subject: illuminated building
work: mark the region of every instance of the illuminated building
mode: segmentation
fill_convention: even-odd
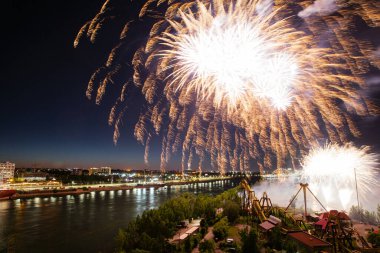
[[[0,183],[6,183],[11,181],[14,179],[15,165],[16,164],[6,161],[8,162],[1,162],[0,165]]]
[[[111,175],[111,167],[106,167],[96,168],[94,167],[89,169],[89,175]]]

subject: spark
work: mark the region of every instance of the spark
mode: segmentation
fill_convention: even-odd
[[[109,121],[115,128],[114,139],[118,140],[123,116],[135,126],[135,136],[139,143],[148,146],[158,138],[162,145],[160,170],[165,171],[173,154],[180,156],[182,171],[188,166],[198,166],[199,171],[207,164],[223,173],[229,170],[252,170],[252,159],[260,170],[283,168],[289,160],[297,167],[297,162],[309,149],[311,145],[322,140],[343,144],[361,135],[352,117],[371,116],[377,113],[376,107],[365,94],[366,85],[364,77],[369,70],[380,67],[380,58],[374,56],[375,47],[368,40],[356,38],[351,32],[355,30],[357,17],[361,17],[371,29],[380,26],[380,17],[378,5],[366,0],[353,0],[335,10],[339,15],[324,14],[302,19],[297,16],[299,10],[306,9],[311,1],[300,1],[296,3],[289,1],[249,0],[147,0],[143,1],[106,1],[99,13],[81,28],[74,42],[76,48],[85,37],[93,44],[107,34],[101,31],[117,18],[126,22],[116,46],[111,49],[107,61],[95,71],[89,82],[86,96],[100,104],[108,86],[119,87],[121,92],[111,110]],[[131,9],[141,9],[138,17],[119,14],[114,10],[127,7]],[[147,162],[150,150],[146,147],[144,157]],[[298,25],[302,21],[302,28]]]
[[[218,108],[225,105],[229,111],[234,109],[246,107],[251,99],[268,99],[275,108],[284,110],[290,105],[292,98],[292,88],[296,83],[297,76],[299,72],[297,61],[297,55],[290,49],[291,45],[284,41],[297,32],[288,30],[287,23],[280,21],[271,25],[271,20],[276,13],[275,11],[269,16],[254,15],[258,4],[252,1],[245,5],[242,1],[238,1],[235,6],[231,3],[228,7],[219,9],[216,14],[202,3],[198,3],[199,14],[180,12],[183,22],[170,21],[177,33],[164,33],[162,38],[163,44],[169,48],[161,52],[158,56],[171,58],[171,64],[166,68],[174,70],[171,76],[171,84],[176,85],[176,91],[185,88],[188,92],[194,89],[201,98],[208,101],[213,96],[214,107]],[[275,28],[281,24],[285,33]],[[242,9],[237,6],[247,7]]]
[[[302,173],[302,178],[307,181],[314,190],[321,193],[328,204],[332,205],[340,201],[343,207],[347,208],[348,203],[352,203],[356,200],[354,192],[356,185],[356,179],[358,186],[358,191],[363,200],[377,186],[376,177],[378,173],[378,158],[376,154],[370,152],[369,146],[364,146],[360,148],[356,148],[353,144],[347,144],[343,146],[335,144],[327,144],[323,147],[317,147],[311,150],[307,156],[303,160],[302,164],[303,168]]]

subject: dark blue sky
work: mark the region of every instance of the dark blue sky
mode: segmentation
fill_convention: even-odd
[[[8,0],[2,9],[6,13],[2,22],[3,28],[1,39],[4,45],[2,55],[0,103],[0,160],[8,160],[16,162],[16,167],[31,166],[37,167],[44,166],[52,166],[56,167],[77,166],[81,167],[107,165],[120,168],[139,165],[143,162],[143,147],[136,142],[130,133],[126,133],[129,129],[124,129],[118,145],[114,146],[112,139],[113,129],[107,125],[108,106],[97,106],[85,97],[85,92],[88,80],[94,70],[103,60],[104,54],[90,47],[73,49],[73,41],[77,32],[84,22],[93,17],[101,7],[103,1],[74,1],[54,1],[40,0],[34,1]]]
[[[36,167],[82,167],[108,165],[118,168],[133,167],[143,168],[143,147],[134,140],[131,126],[126,123],[117,146],[112,142],[113,128],[107,125],[109,106],[97,106],[85,97],[88,79],[96,68],[103,63],[107,51],[101,52],[102,46],[83,45],[78,49],[73,49],[73,41],[80,27],[95,15],[103,4],[103,0],[72,0],[60,1],[38,0],[6,0],[2,5],[1,25],[2,31],[1,40],[3,45],[1,58],[0,93],[0,161],[5,160],[15,161],[17,167],[31,166]],[[380,142],[379,119],[366,119],[359,123],[364,136],[355,143],[371,145],[378,151]],[[159,146],[152,153],[152,167],[158,168]],[[100,43],[113,44],[104,38]]]

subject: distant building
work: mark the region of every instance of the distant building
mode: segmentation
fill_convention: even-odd
[[[0,183],[7,183],[13,180],[14,179],[15,167],[15,163],[13,163],[6,161],[8,162],[1,162],[0,165]]]
[[[106,167],[96,168],[94,167],[89,169],[89,175],[111,175],[111,167]]]
[[[75,175],[83,175],[84,170],[83,169],[75,168],[73,170],[72,168],[72,173],[70,174]]]
[[[48,174],[49,173],[39,172],[23,172],[25,173],[21,173],[20,178],[21,181],[28,182],[46,181]]]

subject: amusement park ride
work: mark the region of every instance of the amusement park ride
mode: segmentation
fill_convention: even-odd
[[[253,220],[261,223],[260,227],[272,219],[282,220],[281,222],[273,226],[280,226],[283,233],[286,234],[296,231],[303,231],[313,236],[331,244],[332,248],[332,252],[336,253],[341,252],[359,252],[356,250],[363,250],[370,249],[370,247],[364,238],[353,228],[351,220],[346,213],[335,210],[328,211],[310,189],[307,184],[300,183],[300,188],[287,207],[283,208],[277,206],[273,206],[271,200],[265,191],[260,199],[257,198],[254,191],[250,186],[247,180],[243,179],[241,183],[242,190],[242,207],[249,213]],[[307,191],[321,206],[325,212],[313,217],[307,213],[307,208],[306,201]],[[303,189],[304,201],[304,210],[303,215],[298,215],[288,210],[301,191]],[[356,238],[356,243],[352,243],[354,238]]]

